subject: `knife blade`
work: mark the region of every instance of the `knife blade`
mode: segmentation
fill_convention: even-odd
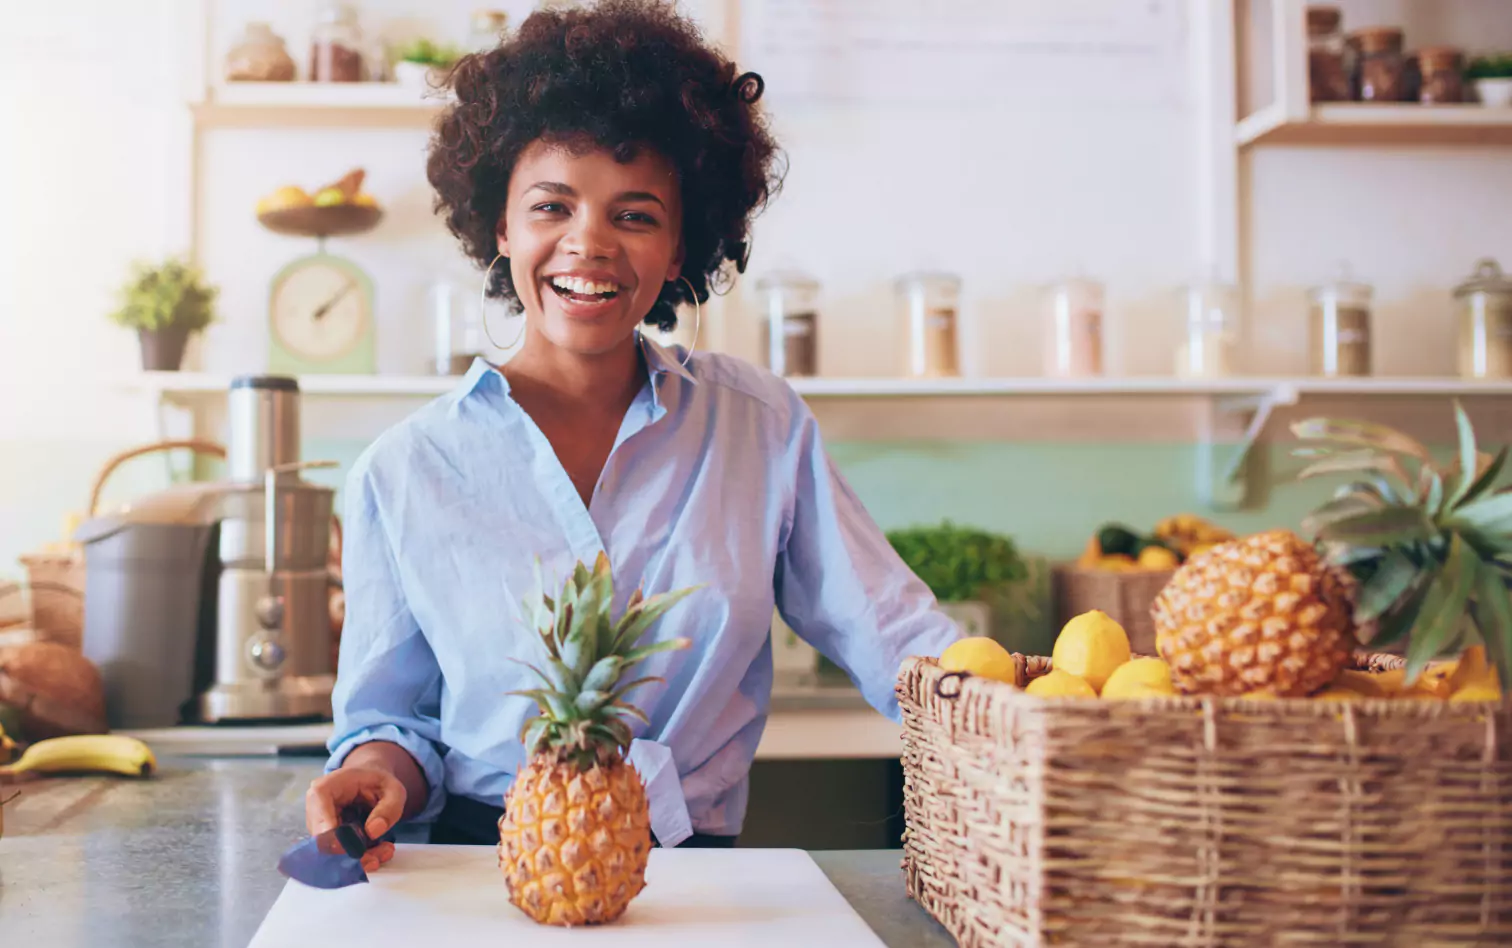
[[[376,840],[370,839],[360,822],[347,822],[294,844],[280,859],[278,865],[280,872],[292,879],[315,888],[333,889],[369,881],[361,862],[362,855],[388,837],[388,833]]]

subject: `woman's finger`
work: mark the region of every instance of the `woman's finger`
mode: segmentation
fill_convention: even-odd
[[[397,779],[387,779],[381,785],[381,793],[368,816],[365,825],[365,830],[371,838],[377,838],[385,833],[397,823],[403,814],[406,798],[404,787]]]
[[[370,853],[376,855],[380,864],[385,863],[391,860],[394,854],[395,850],[394,844],[390,842],[384,842],[373,848]]]
[[[365,872],[372,873],[377,871],[381,864],[380,860],[371,851],[364,855],[361,861],[362,866]]]
[[[305,798],[306,808],[307,828],[312,836],[332,828],[337,824],[335,804],[324,777],[313,782],[307,790]]]

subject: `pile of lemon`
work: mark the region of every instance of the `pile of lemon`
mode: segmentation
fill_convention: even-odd
[[[1176,695],[1169,667],[1162,659],[1147,657],[1133,658],[1126,630],[1106,613],[1094,610],[1069,619],[1058,635],[1051,654],[1051,671],[1032,680],[1025,688],[1025,693],[1042,697],[1097,697],[1119,699]],[[1011,654],[992,638],[978,637],[956,641],[943,652],[938,662],[943,669],[1016,684],[1016,669]]]
[[[1120,624],[1101,611],[1093,610],[1072,618],[1063,626],[1053,646],[1050,671],[1034,679],[1024,689],[1025,693],[1048,698],[1070,697],[1128,699],[1177,695],[1168,664],[1158,657],[1133,657],[1127,633]],[[1312,700],[1357,700],[1375,698],[1469,702],[1500,700],[1504,693],[1495,668],[1489,664],[1483,645],[1474,645],[1454,659],[1432,663],[1408,686],[1403,668],[1376,672],[1343,669],[1329,685],[1307,697]],[[943,652],[938,663],[945,671],[956,671],[1017,685],[1017,669],[1012,655],[999,643],[987,637],[974,637],[956,641]],[[1245,696],[1251,698],[1275,698],[1273,694],[1257,692]]]

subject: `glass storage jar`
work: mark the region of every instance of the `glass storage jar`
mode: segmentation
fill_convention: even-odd
[[[475,358],[483,353],[483,335],[475,300],[458,283],[442,278],[432,285],[430,291],[430,303],[433,331],[433,347],[430,368],[433,375],[461,375],[467,372]]]
[[[317,24],[312,33],[311,43],[309,80],[315,82],[360,82],[365,78],[362,35],[354,8],[349,4],[338,2],[326,2],[321,8]]]
[[[1078,277],[1063,281],[1052,287],[1049,300],[1049,318],[1045,336],[1045,373],[1051,377],[1074,378],[1100,376],[1103,372],[1103,344],[1105,289],[1101,282]]]
[[[1237,288],[1231,285],[1209,283],[1188,286],[1182,294],[1183,340],[1178,348],[1175,370],[1179,378],[1217,378],[1231,375],[1235,370],[1234,359],[1239,339],[1239,296]]]
[[[1360,101],[1383,102],[1398,102],[1407,98],[1407,64],[1403,52],[1403,32],[1400,28],[1383,26],[1363,29],[1355,32],[1359,49],[1357,90]]]
[[[1348,101],[1351,97],[1351,83],[1346,65],[1344,37],[1340,28],[1341,12],[1337,6],[1309,6],[1306,11],[1306,22],[1309,52],[1309,89],[1311,102]]]
[[[908,377],[947,377],[960,375],[958,326],[961,279],[953,274],[934,272],[917,272],[903,276],[897,281],[896,289],[903,316],[905,343],[904,347],[903,372]]]
[[[1469,379],[1512,379],[1512,278],[1507,278],[1495,260],[1485,259],[1479,262],[1475,273],[1455,288],[1454,293],[1458,318],[1458,367],[1461,377]]]
[[[1371,335],[1373,289],[1368,285],[1343,279],[1311,289],[1310,294],[1310,366],[1312,374],[1330,377],[1371,375],[1373,370]]]
[[[256,82],[292,81],[295,77],[296,67],[281,37],[274,33],[267,22],[255,21],[246,23],[241,38],[229,49],[225,62],[225,77],[228,82],[244,81]]]
[[[777,375],[788,377],[805,377],[818,375],[817,320],[817,305],[819,285],[810,275],[797,270],[782,270],[765,275],[755,284],[761,303],[760,334],[761,364]]]
[[[1417,57],[1420,73],[1418,100],[1424,104],[1461,103],[1464,99],[1463,76],[1463,52],[1456,47],[1437,46],[1418,49]]]

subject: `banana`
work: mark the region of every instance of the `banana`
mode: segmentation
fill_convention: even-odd
[[[150,748],[139,739],[119,734],[88,734],[63,736],[34,742],[25,749],[19,759],[8,766],[0,766],[0,774],[114,773],[129,776],[148,776],[156,768],[156,760]]]

